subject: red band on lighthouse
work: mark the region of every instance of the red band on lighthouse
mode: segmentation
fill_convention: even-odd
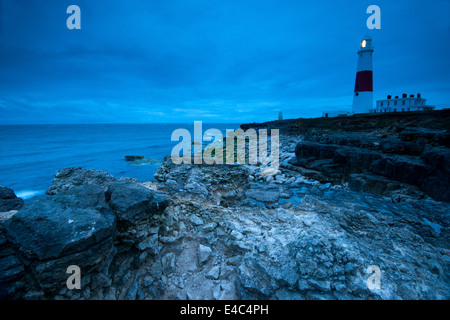
[[[373,90],[373,77],[371,69],[366,71],[361,71],[357,72],[357,73],[354,92],[363,92],[368,91],[372,92]]]

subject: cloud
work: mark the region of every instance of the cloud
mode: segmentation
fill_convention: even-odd
[[[72,2],[58,0],[21,2],[12,0],[3,0],[0,46],[0,69],[1,123],[94,122],[181,122],[198,117],[213,118],[217,121],[261,121],[274,119],[281,109],[285,118],[320,116],[323,110],[350,109],[356,69],[356,53],[360,38],[368,31],[365,25],[367,1],[323,1],[319,3],[296,1],[213,1],[201,0],[179,1],[132,1],[113,3],[102,0],[92,1],[78,0],[82,13],[82,29],[77,31],[65,28],[66,8]],[[450,31],[450,23],[444,13],[450,2],[396,1],[379,0],[382,13],[382,30],[371,31],[375,43],[374,64],[374,78],[375,98],[381,98],[390,93],[422,92],[430,104],[445,105],[449,99],[448,87],[450,83],[447,35]]]

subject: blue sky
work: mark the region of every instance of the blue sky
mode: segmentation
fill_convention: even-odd
[[[65,123],[116,123],[171,122],[256,122],[276,119],[281,109],[285,118],[313,117],[320,116],[323,110],[351,110],[359,42],[366,33],[374,38],[374,99],[384,98],[388,94],[397,95],[422,93],[429,103],[438,107],[450,107],[450,18],[450,0],[363,1],[237,0],[129,0],[125,1],[49,0],[0,0],[0,124]],[[381,9],[381,30],[368,30],[366,26],[366,7],[376,3]],[[68,30],[66,7],[76,3],[81,9],[81,30]]]

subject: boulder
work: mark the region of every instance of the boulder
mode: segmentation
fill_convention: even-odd
[[[244,299],[248,299],[250,297],[254,299],[266,299],[272,295],[277,287],[275,283],[272,278],[268,275],[255,258],[245,258],[238,268],[238,277],[240,286],[241,295]]]
[[[4,212],[12,210],[18,210],[23,207],[24,203],[24,201],[20,198],[19,198],[15,195],[14,191],[4,186],[0,185],[0,212]]]
[[[14,249],[12,244],[7,240],[4,228],[0,225],[0,300],[3,300],[13,296],[16,290],[22,286],[24,286],[24,281],[27,281],[24,266],[18,257],[16,252]]]
[[[115,233],[115,218],[113,213],[106,204],[102,187],[98,186],[89,186],[76,189],[72,195],[68,190],[63,194],[40,200],[26,205],[10,219],[4,223],[7,238],[26,259],[26,266],[31,272],[39,287],[47,292],[54,292],[63,288],[67,279],[67,267],[71,265],[78,265],[83,273],[87,270],[101,270],[110,259],[114,251],[113,240]]]
[[[125,161],[129,161],[127,162],[133,161],[140,160],[144,159],[144,156],[140,155],[126,155],[125,157]]]
[[[117,181],[114,177],[105,171],[88,169],[83,169],[79,167],[69,167],[64,169],[59,170],[55,173],[55,177],[50,188],[45,192],[49,195],[54,195],[66,190],[70,189],[75,186],[86,185],[95,185],[102,186],[106,190],[107,186],[111,183]]]
[[[206,279],[217,280],[219,278],[220,274],[220,266],[214,266],[209,270],[205,276]]]
[[[109,185],[105,194],[105,195],[110,207],[116,216],[119,222],[126,222],[134,225],[137,221],[150,218],[153,214],[160,214],[168,206],[170,197],[157,191],[152,190],[138,184],[123,182],[117,182]]]
[[[198,250],[198,261],[200,265],[201,265],[205,264],[208,260],[212,252],[211,248],[200,244]]]

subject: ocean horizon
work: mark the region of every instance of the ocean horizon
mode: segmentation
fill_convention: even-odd
[[[191,123],[147,123],[101,124],[15,124],[0,125],[0,184],[14,190],[17,196],[28,202],[45,196],[45,191],[51,186],[55,171],[68,167],[81,167],[87,169],[103,170],[111,174],[116,178],[127,177],[135,178],[142,182],[154,180],[153,175],[165,155],[169,154],[177,142],[171,140],[171,133],[178,128],[190,130],[193,139],[193,122]],[[203,123],[203,131],[212,128],[220,129],[224,134],[226,129],[239,129],[239,123]],[[140,165],[125,161],[125,155],[139,155],[151,160]]]

